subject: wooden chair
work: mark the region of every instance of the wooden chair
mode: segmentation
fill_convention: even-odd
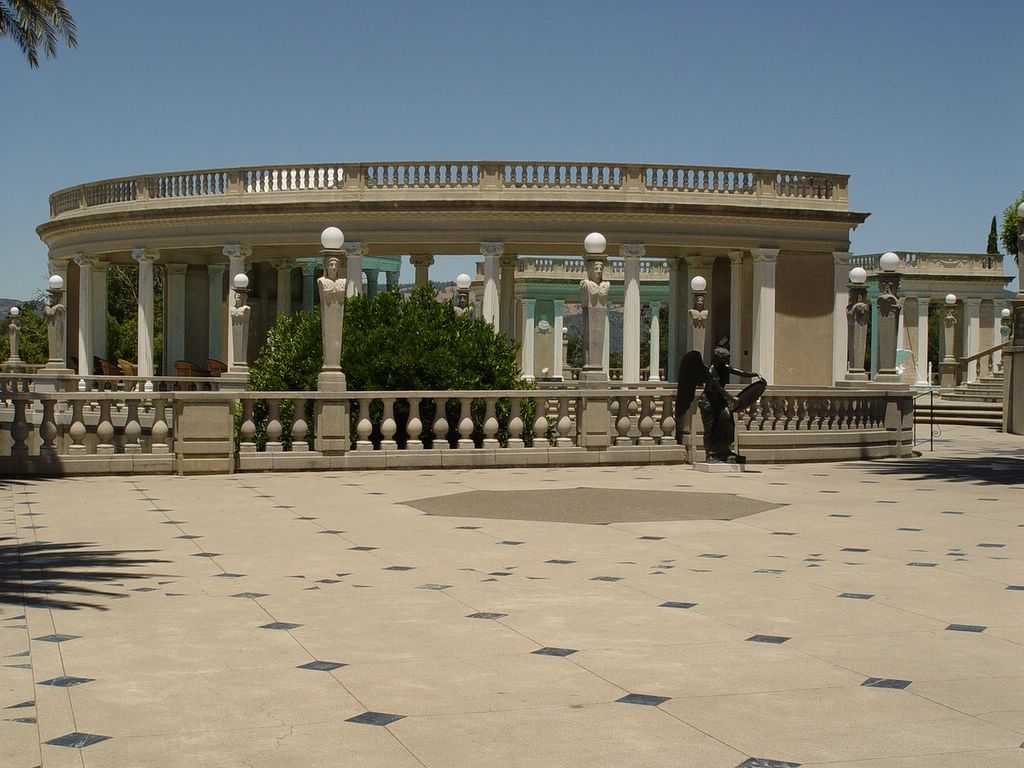
[[[114,363],[94,355],[94,375],[105,376],[115,376],[119,377],[123,375],[122,370]]]
[[[209,370],[210,376],[215,377],[219,377],[228,371],[228,367],[224,362],[214,359],[208,359],[207,363]]]
[[[118,358],[117,363],[124,377],[135,378],[138,376],[137,367],[136,365],[126,360]],[[135,390],[136,386],[136,383],[131,381],[126,381],[124,385],[126,390],[131,391]]]
[[[207,372],[202,369],[198,366],[190,361],[186,360],[179,360],[174,362],[177,377],[203,377],[207,376]]]

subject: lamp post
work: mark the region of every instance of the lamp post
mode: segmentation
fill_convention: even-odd
[[[232,284],[235,294],[235,306],[230,309],[230,316],[233,347],[233,358],[229,363],[229,373],[248,375],[247,357],[249,322],[251,310],[247,303],[249,279],[245,272],[240,272],[232,278]]]
[[[902,303],[898,296],[900,281],[898,270],[901,260],[896,253],[888,252],[880,256],[878,281],[879,285],[879,295],[876,301],[878,313],[878,371],[875,377],[876,382],[890,384],[900,382],[900,377],[896,370],[896,353],[898,341],[898,326]]]
[[[869,377],[865,369],[865,357],[867,338],[867,329],[870,307],[867,301],[867,273],[862,267],[855,267],[850,270],[848,283],[849,301],[847,306],[848,330],[848,369],[845,379],[849,381],[867,381]]]
[[[693,349],[700,351],[702,355],[706,354],[705,346],[706,336],[706,324],[708,313],[706,306],[706,295],[707,281],[703,276],[697,275],[691,279],[690,284],[693,300],[693,307],[688,312],[692,328]]]
[[[342,339],[344,311],[347,288],[347,255],[343,248],[345,241],[344,233],[338,227],[330,226],[322,230],[321,237],[323,268],[324,274],[317,280],[321,305],[321,326],[323,357],[322,369],[318,377],[318,388],[322,391],[346,391],[346,379],[341,367]]]
[[[1001,311],[1001,331],[1002,341],[1008,341],[1012,336],[1011,317],[1012,313],[1009,308],[1003,308]]]
[[[586,277],[580,282],[585,340],[584,353],[584,365],[579,377],[580,381],[603,382],[608,381],[608,373],[603,367],[603,357],[608,294],[610,285],[603,275],[606,243],[606,239],[601,233],[592,232],[584,239]]]
[[[59,274],[50,276],[48,283],[49,303],[43,310],[47,320],[47,330],[49,358],[45,368],[51,370],[66,371],[66,311],[63,303],[64,289],[64,280]]]
[[[16,306],[12,306],[9,311],[9,320],[8,327],[10,346],[10,353],[7,362],[7,366],[17,366],[22,362],[19,356],[19,351],[20,329],[18,325],[17,320],[20,314],[20,309]]]
[[[1010,302],[1010,340],[1002,354],[1004,403],[1003,418],[1003,430],[1008,433],[1020,435],[1024,434],[1024,281],[1018,276],[1018,293]],[[1017,207],[1018,259],[1024,255],[1024,202]]]
[[[952,390],[956,384],[957,361],[954,353],[956,317],[956,308],[957,298],[955,294],[951,293],[945,296],[946,313],[944,319],[944,341],[945,353],[940,365],[940,385],[943,390]]]
[[[454,306],[454,310],[457,316],[462,316],[468,314],[472,315],[472,308],[470,304],[470,289],[472,281],[469,275],[465,273],[461,273],[456,278],[456,294]]]

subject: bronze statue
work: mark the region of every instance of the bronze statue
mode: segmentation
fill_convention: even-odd
[[[698,400],[698,405],[704,429],[703,443],[708,462],[744,463],[746,458],[733,451],[735,432],[734,413],[752,405],[765,390],[767,383],[758,373],[736,369],[731,366],[728,348],[721,344],[715,348],[711,363],[706,365],[699,350],[689,351],[680,361],[677,378],[676,417],[677,440],[681,442],[683,418],[693,401],[697,386],[703,384],[703,390]],[[742,377],[759,379],[735,397],[724,389],[730,374]]]

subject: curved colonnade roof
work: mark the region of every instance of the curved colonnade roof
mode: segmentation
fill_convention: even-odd
[[[522,161],[416,161],[234,167],[131,176],[88,183],[57,191],[50,197],[51,219],[36,229],[53,259],[68,259],[78,252],[104,254],[111,260],[128,260],[132,248],[145,247],[172,253],[170,260],[200,263],[223,260],[222,246],[237,242],[281,256],[310,256],[319,250],[319,234],[326,225],[340,226],[349,242],[362,241],[372,256],[416,253],[477,254],[482,241],[502,241],[506,252],[528,255],[580,255],[585,233],[600,230],[607,238],[611,256],[622,243],[645,243],[648,257],[725,253],[735,249],[768,248],[813,252],[848,251],[850,231],[869,216],[849,210],[848,175],[813,172],[702,166]]]

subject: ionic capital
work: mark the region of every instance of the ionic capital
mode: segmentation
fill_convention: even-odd
[[[139,262],[147,262],[152,263],[158,260],[160,255],[159,251],[155,249],[139,248],[132,249],[132,259]]]
[[[482,241],[480,244],[480,253],[485,257],[497,257],[504,253],[504,245],[502,241]]]
[[[728,256],[731,264],[734,265],[741,265],[743,260],[743,251],[734,250],[728,252]]]
[[[295,265],[294,260],[284,257],[276,257],[271,260],[272,265],[279,271],[292,269]]]
[[[73,258],[76,264],[81,268],[90,268],[96,265],[98,261],[97,257],[89,254],[81,253],[76,253]]]
[[[344,242],[342,249],[348,257],[362,257],[367,255],[369,251],[368,247],[361,241]]]
[[[499,259],[499,264],[502,269],[515,269],[518,263],[518,254],[502,254]]]
[[[174,264],[167,264],[164,268],[168,275],[186,275],[188,264],[176,263]]]
[[[965,305],[969,305],[975,307],[981,306],[980,305],[982,298],[978,297],[963,297],[963,301]]]
[[[222,249],[222,254],[229,259],[234,258],[238,258],[245,259],[250,258],[252,254],[252,250],[251,246],[238,244],[225,244]]]
[[[751,249],[752,260],[756,263],[776,263],[779,253],[779,249],[772,249],[760,248],[758,249]]]
[[[640,243],[628,243],[620,246],[619,253],[623,258],[632,259],[636,259],[643,258],[646,253],[645,245]]]
[[[434,257],[432,254],[424,253],[416,253],[410,255],[410,263],[415,267],[431,267],[434,263]]]

